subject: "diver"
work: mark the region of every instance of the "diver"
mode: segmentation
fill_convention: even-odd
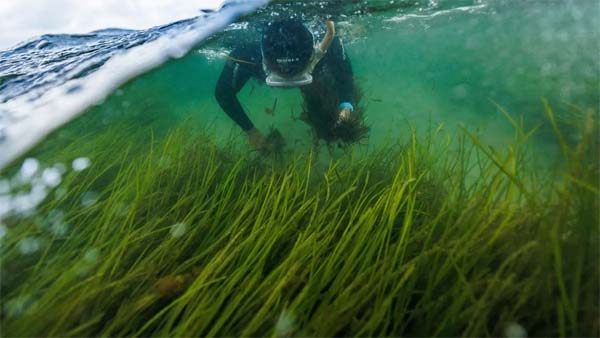
[[[317,45],[310,30],[300,21],[291,19],[268,23],[263,31],[260,45],[249,43],[236,48],[231,53],[217,83],[215,95],[220,106],[231,119],[246,133],[250,146],[258,150],[265,145],[265,137],[251,122],[236,96],[251,77],[272,87],[288,88],[299,87],[304,99],[303,113],[300,118],[313,127],[315,142],[322,138],[329,143],[340,141],[339,145],[355,143],[364,138],[369,129],[363,122],[361,109],[357,105],[360,94],[354,83],[352,67],[341,40],[335,36],[335,24],[331,21],[327,21],[327,31],[322,41]]]

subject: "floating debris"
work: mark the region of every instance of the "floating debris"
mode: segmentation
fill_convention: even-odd
[[[264,109],[264,110],[267,115],[274,116],[277,107],[278,99],[276,98],[275,97],[272,108],[268,108],[268,107]]]

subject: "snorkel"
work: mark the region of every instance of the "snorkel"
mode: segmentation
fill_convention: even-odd
[[[312,55],[308,64],[304,70],[300,74],[289,77],[283,76],[272,70],[266,65],[263,49],[263,68],[267,76],[266,81],[267,85],[274,87],[296,87],[311,84],[313,81],[312,73],[317,65],[325,55],[335,36],[335,25],[333,21],[326,21],[327,31],[322,41],[314,47]]]

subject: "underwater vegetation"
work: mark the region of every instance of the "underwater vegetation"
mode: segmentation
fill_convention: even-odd
[[[562,158],[555,168],[543,172],[534,165],[529,147],[532,131],[524,130],[520,121],[506,114],[515,128],[514,142],[503,149],[489,147],[467,129],[457,135],[434,128],[418,137],[414,130],[400,137],[401,142],[371,149],[366,155],[349,152],[341,159],[328,161],[319,158],[314,150],[269,158],[240,149],[235,142],[219,145],[208,132],[193,132],[183,123],[163,137],[155,137],[151,127],[110,128],[36,156],[44,164],[72,163],[73,170],[65,168],[61,183],[54,188],[32,214],[11,214],[3,220],[1,242],[2,336],[501,336],[511,332],[533,336],[599,336],[598,212],[599,208],[598,121],[594,112],[584,114],[576,144],[566,142],[549,106],[545,111],[560,143]],[[17,167],[1,173],[8,180],[17,175]]]
[[[303,110],[299,118],[312,127],[314,142],[318,144],[320,139],[324,141],[331,147],[335,144],[340,148],[344,148],[360,142],[368,137],[370,128],[365,124],[364,117],[365,105],[361,102],[364,95],[362,88],[354,83],[354,100],[356,107],[348,119],[338,120],[339,114],[338,102],[333,79],[327,78],[326,80],[320,81],[311,85],[309,89],[304,89],[302,94],[304,99]]]

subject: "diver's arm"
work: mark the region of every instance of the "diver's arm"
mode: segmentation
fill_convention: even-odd
[[[246,132],[254,127],[241,105],[240,101],[237,97],[237,94],[250,77],[249,75],[241,74],[235,68],[240,66],[233,61],[228,61],[216,85],[215,96],[220,106],[227,115]]]
[[[219,104],[226,114],[247,133],[255,127],[245,112],[237,96],[237,94],[247,82],[253,74],[252,69],[253,65],[251,65],[238,61],[238,58],[243,60],[243,56],[240,50],[236,50],[231,53],[231,59],[227,61],[218,81],[215,90],[215,96]]]

